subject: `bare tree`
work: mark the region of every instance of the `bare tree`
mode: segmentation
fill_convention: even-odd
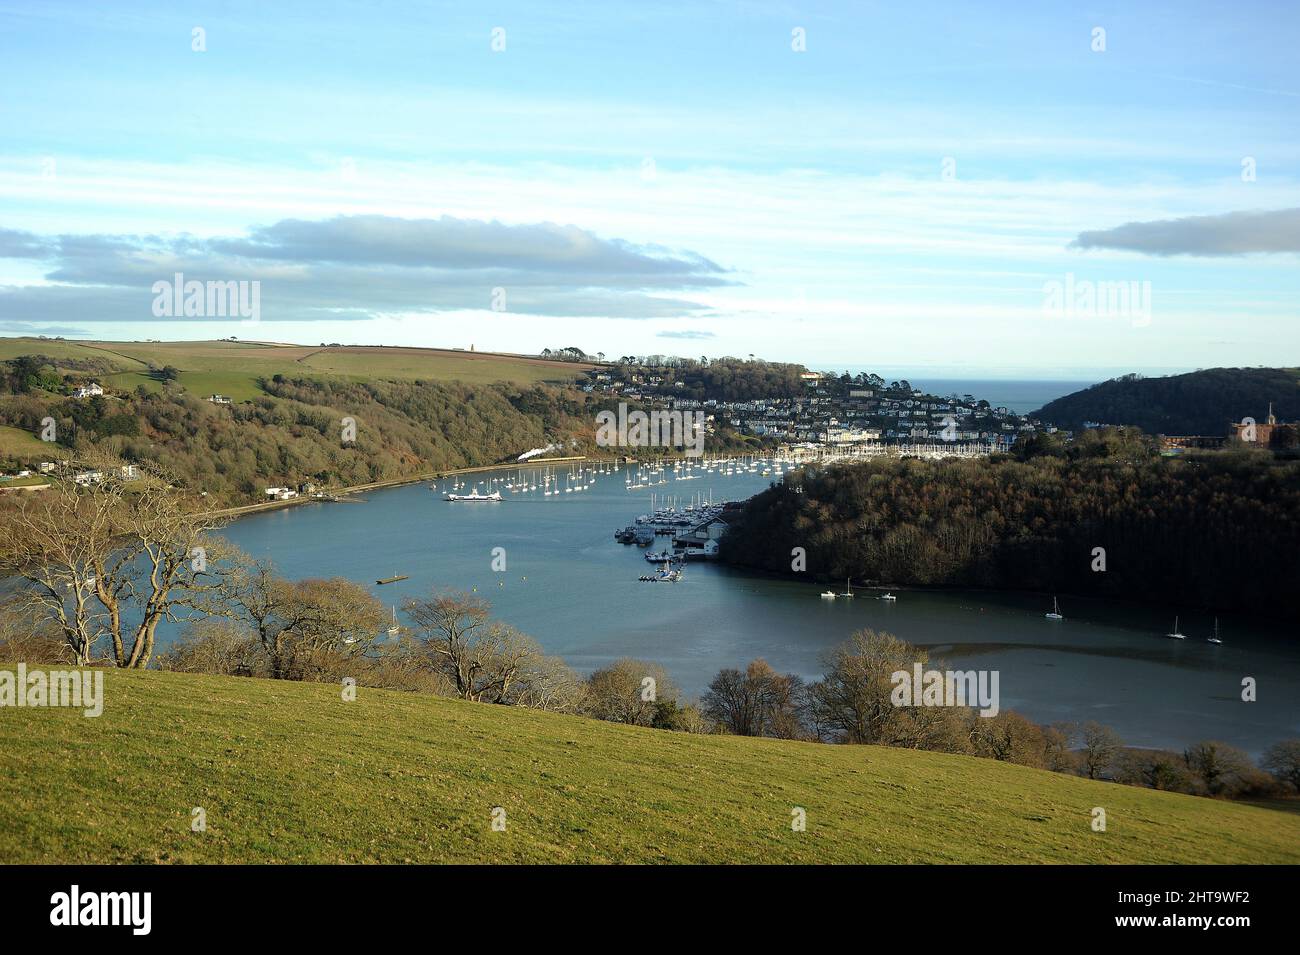
[[[1123,747],[1123,741],[1112,728],[1090,720],[1081,727],[1080,732],[1082,746],[1081,757],[1086,774],[1091,779],[1099,779],[1112,768]]]
[[[1077,726],[1066,721],[1042,727],[1043,741],[1043,765],[1051,771],[1078,774],[1079,760],[1077,756],[1070,748],[1071,742],[1078,734]]]
[[[763,659],[750,662],[744,673],[734,669],[724,669],[714,678],[702,700],[702,713],[735,735],[798,738],[807,735],[798,719],[803,685],[796,675],[780,675]]]
[[[595,670],[587,679],[584,710],[589,716],[606,721],[644,726],[654,725],[662,703],[676,702],[680,692],[660,665],[627,657]]]
[[[265,675],[264,655],[258,642],[243,623],[209,616],[192,623],[183,636],[158,658],[160,668],[168,671],[241,676]]]
[[[267,658],[273,679],[303,679],[318,672],[327,660],[340,663],[367,653],[382,629],[386,616],[385,607],[361,585],[342,578],[290,581],[277,577],[270,562],[243,560],[231,574],[231,607],[248,621]]]
[[[1274,744],[1266,750],[1260,765],[1280,781],[1300,790],[1300,739],[1288,739]]]
[[[927,654],[889,634],[863,630],[852,635],[849,642],[833,650],[826,660],[827,671],[822,679],[809,687],[809,706],[812,721],[823,729],[829,739],[850,743],[883,743],[899,735],[890,727],[898,721],[899,713],[891,699],[893,687],[890,675],[899,670],[910,671],[914,663],[927,663]]]
[[[1184,759],[1188,769],[1203,782],[1208,792],[1215,796],[1223,795],[1230,796],[1236,790],[1250,781],[1255,769],[1248,755],[1239,749],[1217,741],[1202,741],[1191,746],[1184,752]]]
[[[517,682],[542,655],[535,641],[511,627],[491,619],[489,602],[468,594],[451,592],[434,595],[431,599],[406,601],[402,608],[413,624],[412,635],[421,640],[431,663],[445,672],[460,698],[484,702],[509,703],[517,687]]]
[[[1157,750],[1136,749],[1122,751],[1117,760],[1114,775],[1117,782],[1159,790],[1189,793],[1198,793],[1198,786],[1181,755],[1173,752]]]
[[[585,698],[585,685],[582,679],[558,657],[539,655],[520,672],[508,701],[514,705],[556,712],[580,712]]]
[[[20,578],[25,584],[14,599],[20,606],[39,612],[57,625],[78,666],[91,662],[101,637],[111,642],[111,659],[118,667],[141,668],[147,666],[153,654],[156,629],[164,621],[179,621],[187,611],[206,611],[222,587],[223,541],[210,534],[224,522],[204,512],[202,499],[175,486],[161,469],[150,465],[130,465],[92,451],[54,473],[48,490],[27,496],[17,506],[0,541],[0,573]]]
[[[970,726],[970,738],[974,755],[1036,767],[1045,767],[1045,751],[1044,730],[1019,714],[1012,711],[1002,711],[991,717],[984,717],[972,712],[967,716]]]
[[[72,655],[61,631],[50,622],[29,612],[21,613],[10,608],[0,610],[0,660],[33,664],[69,664]]]

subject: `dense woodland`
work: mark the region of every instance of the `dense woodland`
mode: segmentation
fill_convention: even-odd
[[[802,396],[806,390],[799,375],[806,370],[800,365],[723,358],[706,363],[688,361],[671,371],[671,381],[682,383],[683,387],[675,391],[679,396],[699,400],[744,401],[772,398],[792,398]]]
[[[1262,423],[1271,401],[1278,421],[1300,420],[1300,370],[1284,368],[1216,368],[1180,375],[1152,378],[1131,375],[1103,382],[1050,402],[1033,416],[1062,428],[1080,430],[1086,422],[1134,426],[1153,434],[1188,435],[1226,435],[1230,424],[1249,416]]]
[[[264,486],[310,481],[325,485],[363,484],[443,469],[493,463],[554,441],[557,435],[592,431],[584,395],[552,387],[472,386],[441,382],[355,382],[312,379],[290,380],[278,377],[264,382],[265,395],[251,402],[218,406],[190,394],[140,391],[123,397],[75,399],[36,393],[10,398],[0,404],[0,423],[38,434],[43,416],[55,417],[61,445],[70,450],[93,446],[129,461],[162,463],[189,486],[223,502],[240,503],[260,499]],[[343,442],[343,418],[355,420],[355,442]]]
[[[0,363],[0,423],[37,435],[46,416],[56,419],[58,441],[47,453],[51,460],[93,448],[130,462],[161,464],[193,490],[205,491],[214,503],[243,504],[262,501],[264,487],[311,482],[328,488],[399,479],[449,469],[513,461],[523,451],[560,443],[568,453],[596,455],[610,452],[595,445],[596,413],[617,407],[617,400],[552,385],[472,385],[442,381],[355,381],[323,377],[288,378],[278,375],[261,382],[263,394],[253,401],[220,406],[174,387],[83,399],[68,397],[75,381],[92,377],[85,373],[69,375],[38,356]],[[763,443],[725,428],[709,438],[709,450],[753,451]],[[0,453],[0,470],[33,466],[27,458],[8,460]],[[619,449],[618,453],[659,457],[665,449]],[[355,442],[343,442],[343,419],[355,421]]]
[[[663,379],[658,388],[677,397],[699,400],[742,401],[800,397],[807,391],[800,376],[807,370],[803,365],[727,357],[694,359],[660,355],[638,356],[627,355],[619,358],[613,371],[618,376],[637,375]]]
[[[831,579],[906,585],[1020,589],[1158,601],[1198,609],[1236,610],[1279,616],[1291,613],[1291,600],[1300,587],[1300,464],[1254,450],[1203,452],[1179,458],[1161,457],[1144,435],[1103,428],[1068,444],[1048,435],[1017,449],[1019,453],[986,460],[885,460],[807,469],[751,499],[722,542],[723,560],[772,573],[791,574],[791,548],[806,548],[808,574]],[[1105,572],[1093,570],[1097,547],[1105,548]]]

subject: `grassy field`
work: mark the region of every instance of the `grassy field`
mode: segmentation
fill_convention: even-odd
[[[912,751],[675,734],[522,710],[361,688],[355,702],[345,702],[335,686],[113,670],[106,674],[103,716],[89,719],[76,710],[0,709],[0,862],[530,862],[1151,863],[1300,863],[1300,817],[1293,813],[1099,783],[990,761]],[[1107,810],[1107,832],[1091,831],[1093,807]],[[206,810],[207,831],[191,832],[192,808]],[[791,831],[791,810],[806,809],[807,831]],[[506,831],[491,829],[492,808],[505,809]]]
[[[53,459],[55,449],[48,443],[42,441],[33,434],[18,428],[0,425],[0,458],[11,457],[21,459],[35,456],[48,459]]]
[[[440,349],[352,346],[331,348],[251,342],[80,342],[0,337],[0,360],[27,354],[44,354],[56,359],[94,359],[110,362],[115,371],[103,377],[106,387],[127,392],[141,385],[154,391],[162,385],[148,375],[150,366],[172,366],[180,370],[179,383],[189,392],[205,397],[216,392],[243,401],[260,395],[257,379],[279,374],[291,377],[335,377],[353,380],[390,379],[458,380],[472,385],[506,381],[522,384],[569,381],[590,366],[503,355]]]

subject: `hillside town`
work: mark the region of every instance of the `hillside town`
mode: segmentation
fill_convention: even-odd
[[[1034,419],[967,394],[941,396],[926,393],[905,380],[888,382],[876,375],[805,371],[799,373],[799,393],[740,399],[721,393],[704,397],[684,396],[688,385],[669,367],[659,368],[606,366],[588,372],[582,391],[679,411],[704,411],[711,432],[723,427],[785,445],[813,445],[846,450],[898,445],[944,444],[982,453],[1007,450],[1021,433],[1047,430]]]

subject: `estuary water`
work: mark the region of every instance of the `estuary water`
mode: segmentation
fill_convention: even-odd
[[[668,471],[662,484],[628,490],[626,470],[598,475],[584,491],[543,496],[542,491],[506,495],[502,503],[451,503],[422,483],[372,492],[347,503],[317,503],[244,517],[226,529],[225,535],[247,553],[272,559],[281,574],[293,578],[342,576],[365,584],[388,605],[445,588],[474,591],[492,601],[494,615],[514,625],[583,674],[623,656],[658,662],[690,697],[701,694],[717,671],[762,657],[780,671],[816,679],[824,653],[861,628],[890,631],[958,669],[998,670],[1002,705],[1039,722],[1093,719],[1113,726],[1130,745],[1179,749],[1196,739],[1219,739],[1256,755],[1276,740],[1300,735],[1300,642],[1293,633],[1252,620],[1219,617],[1222,646],[1206,642],[1214,621],[1183,607],[1155,608],[1061,596],[1062,621],[1046,620],[1051,596],[970,592],[899,591],[893,604],[865,591],[849,599],[822,599],[823,584],[756,577],[707,562],[690,562],[678,583],[642,583],[637,578],[651,570],[640,548],[615,542],[612,533],[667,499],[744,500],[776,479],[747,471],[677,480]],[[1242,702],[1242,679],[1257,680],[1257,702]],[[1165,639],[1177,613],[1186,641]],[[504,548],[505,572],[493,571],[494,548]],[[487,478],[474,474],[464,490],[487,487]],[[378,586],[376,580],[398,575],[410,579]],[[563,487],[570,468],[556,467]]]

